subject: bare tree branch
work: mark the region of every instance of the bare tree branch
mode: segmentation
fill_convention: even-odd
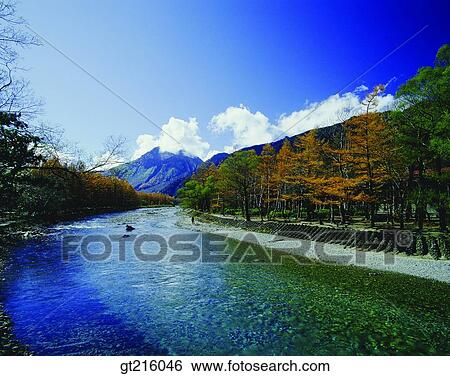
[[[125,162],[124,156],[126,151],[125,146],[127,141],[124,136],[109,136],[104,143],[104,147],[100,155],[92,157],[90,163],[87,164],[86,172],[99,172],[104,171],[116,166]]]
[[[37,114],[42,106],[42,100],[36,99],[26,80],[16,77],[16,72],[21,69],[18,63],[19,59],[18,48],[25,48],[40,44],[39,40],[33,35],[23,28],[26,24],[25,20],[17,15],[16,10],[16,4],[14,1],[0,0],[0,111],[19,113],[23,114],[25,119],[29,119]]]

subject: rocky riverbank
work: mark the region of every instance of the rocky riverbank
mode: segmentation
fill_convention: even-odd
[[[10,252],[21,242],[32,238],[36,238],[44,235],[45,233],[44,226],[39,224],[32,224],[27,221],[21,220],[17,221],[10,221],[0,224],[0,281],[3,281],[4,277],[3,275],[6,261]],[[3,304],[0,300],[0,355],[31,355],[31,352],[15,338],[12,329],[12,323],[4,308]]]
[[[0,346],[0,356],[11,355],[31,355],[31,352],[24,346],[17,341],[13,334],[12,329],[12,324],[10,319],[4,311],[3,303],[0,303],[0,339],[1,337]]]
[[[378,270],[402,273],[420,277],[428,278],[450,283],[450,260],[443,259],[437,260],[427,257],[401,254],[394,248],[393,239],[378,239],[375,233],[367,235],[369,240],[361,238],[361,233],[335,231],[331,228],[307,227],[300,228],[300,225],[259,223],[245,222],[227,218],[216,217],[212,215],[196,215],[194,224],[191,223],[191,217],[185,212],[180,212],[179,226],[195,231],[226,234],[229,238],[257,243],[265,247],[303,256],[323,262],[358,266]]]

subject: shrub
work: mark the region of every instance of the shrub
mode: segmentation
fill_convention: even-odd
[[[442,252],[445,258],[450,259],[450,240],[448,236],[442,235],[440,238],[440,243]]]
[[[441,257],[441,253],[440,251],[438,242],[436,238],[431,238],[429,251],[430,249],[430,255],[435,259],[440,259]]]
[[[420,236],[418,244],[418,250],[420,250],[420,254],[423,256],[427,255],[429,253],[429,249],[428,245],[427,240],[424,236]]]

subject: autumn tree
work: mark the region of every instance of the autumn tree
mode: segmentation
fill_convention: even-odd
[[[173,205],[174,201],[173,197],[169,195],[161,193],[157,193],[137,192],[137,195],[140,202],[140,206],[146,207],[147,206]]]
[[[261,218],[263,218],[263,212],[262,208],[265,207],[265,212],[267,216],[269,216],[270,208],[270,204],[273,200],[273,193],[275,186],[276,160],[276,152],[274,148],[269,144],[265,144],[259,158],[258,173],[260,181],[260,193],[259,206],[261,214]]]
[[[288,176],[289,176],[292,167],[293,159],[293,152],[292,147],[290,141],[286,138],[283,142],[282,146],[276,156],[275,165],[274,181],[275,191],[275,202],[277,207],[280,200],[291,200],[295,198],[290,191],[289,180]],[[297,211],[297,217],[299,214]]]
[[[328,185],[327,189],[328,193],[335,201],[338,206],[340,219],[341,224],[346,224],[348,217],[348,208],[352,195],[358,182],[351,174],[351,167],[347,162],[347,156],[348,152],[347,147],[347,143],[345,135],[345,126],[339,125],[338,131],[328,140],[323,145],[323,152],[327,161],[328,175]]]
[[[347,152],[345,155],[345,162],[349,165],[356,180],[356,189],[353,193],[352,200],[356,202],[361,202],[365,204],[368,209],[368,216],[373,227],[375,223],[376,208],[380,192],[387,177],[384,161],[387,146],[386,133],[386,125],[382,115],[372,111],[377,107],[377,97],[384,89],[383,85],[379,85],[374,88],[373,92],[368,95],[363,103],[365,106],[365,113],[354,117],[345,122],[344,126],[346,134]]]
[[[289,177],[289,181],[293,184],[301,187],[302,191],[301,198],[306,201],[307,214],[307,218],[310,219],[313,211],[314,205],[322,204],[326,203],[327,198],[324,190],[327,183],[325,173],[326,171],[323,153],[323,142],[317,138],[317,130],[312,130],[297,138],[294,145],[298,152],[294,155],[292,168]]]

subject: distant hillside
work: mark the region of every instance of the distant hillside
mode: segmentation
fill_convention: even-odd
[[[191,156],[181,152],[176,154],[167,152],[163,152],[157,147],[148,152],[135,160],[121,165],[111,169],[107,172],[107,175],[112,175],[129,182],[136,190],[146,192],[157,192],[174,195],[184,182],[186,178],[190,177],[197,168],[203,162],[200,158]]]
[[[227,152],[223,152],[221,153],[216,154],[213,156],[208,160],[204,163],[212,163],[216,165],[217,166],[231,154],[225,153]]]
[[[192,175],[203,162],[200,158],[188,155],[183,152],[175,153],[161,152],[159,148],[156,147],[136,160],[118,166],[108,171],[106,175],[111,175],[127,181],[138,191],[165,193],[174,196],[179,188],[183,185],[184,181]],[[328,140],[341,129],[342,124],[337,124],[330,126],[318,129],[318,138]],[[204,163],[213,163],[217,166],[230,155],[228,153],[218,153]],[[275,150],[279,151],[285,139],[288,139],[292,144],[298,135],[287,137],[271,143]],[[264,147],[264,143],[241,149],[242,150],[254,150],[259,155]]]
[[[328,140],[341,130],[342,126],[342,123],[338,123],[336,124],[321,128],[318,128],[318,138],[322,140]],[[298,136],[306,134],[311,131],[307,131],[290,137],[286,136],[285,138],[270,143],[274,149],[278,152],[281,148],[283,144],[285,139],[289,140],[292,146]],[[204,163],[213,163],[217,166],[225,160],[230,154],[226,153],[217,153],[207,161]],[[240,151],[255,150],[256,154],[260,155],[265,144],[259,144],[248,147],[238,150]]]

